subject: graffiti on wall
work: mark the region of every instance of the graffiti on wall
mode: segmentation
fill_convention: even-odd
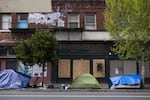
[[[49,24],[53,26],[62,27],[64,27],[64,21],[60,18],[63,17],[63,16],[64,15],[59,12],[54,12],[52,13],[45,14],[39,13],[29,13],[28,19],[28,23],[41,24],[47,24],[45,25]]]
[[[18,71],[24,74],[34,77],[42,77],[43,76],[42,65],[36,64],[35,64],[32,66],[28,66],[24,65],[20,60],[18,63]],[[44,69],[44,77],[48,76],[47,75],[47,64],[46,62]]]
[[[93,74],[95,77],[99,78],[102,77],[100,78],[105,77],[105,60],[103,59],[93,59]]]

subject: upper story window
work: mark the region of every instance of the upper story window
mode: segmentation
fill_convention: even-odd
[[[0,46],[0,56],[14,56],[15,55],[15,51],[14,51],[13,47],[9,46]]]
[[[68,28],[80,28],[79,14],[80,13],[68,13]]]
[[[18,14],[18,17],[17,28],[28,28],[28,14]]]
[[[94,13],[86,13],[85,16],[85,29],[90,30],[96,30],[97,29],[96,24],[96,14]]]
[[[11,14],[2,14],[2,15],[1,19],[2,17],[1,22],[2,22],[1,25],[1,29],[4,30],[9,30],[7,29],[11,28],[12,24],[12,18]]]

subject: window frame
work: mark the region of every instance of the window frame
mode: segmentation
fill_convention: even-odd
[[[17,14],[17,15],[18,18],[16,19],[21,20],[28,20],[28,13],[22,13],[20,14],[21,13]],[[21,16],[23,17],[27,17],[22,19]]]
[[[97,28],[96,17],[96,13],[86,13],[85,15],[85,19],[84,17],[85,21],[84,26],[85,30],[96,30]],[[89,15],[90,17],[93,16],[93,21],[95,22],[91,23],[93,22],[86,22],[90,20],[87,20],[87,18]]]
[[[7,56],[15,56],[15,52],[13,48],[13,46],[0,46],[0,57]]]
[[[68,13],[68,28],[80,28],[80,17],[79,13],[75,12],[71,12],[73,13]],[[72,24],[76,24],[77,22],[77,27],[73,26],[71,26],[71,22]],[[72,20],[74,16],[74,19],[77,19],[75,20]],[[75,18],[75,17],[76,17],[76,18]]]
[[[17,28],[28,28],[28,13],[18,13],[17,16]],[[23,19],[23,17],[24,17],[24,18]]]
[[[9,30],[9,28],[12,28],[12,15],[8,13],[2,13],[1,16],[1,25],[0,30]],[[7,20],[9,21],[6,21]]]

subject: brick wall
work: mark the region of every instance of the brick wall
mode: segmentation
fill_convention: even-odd
[[[105,3],[104,0],[87,0],[89,1],[85,0],[86,1],[82,0],[70,0],[72,1],[64,0],[52,0],[52,5],[53,5],[52,7],[53,11],[58,11],[64,14],[65,18],[64,17],[65,22],[65,26],[67,29],[67,13],[70,12],[78,12],[80,15],[80,24],[81,28],[85,29],[84,28],[84,19],[85,13],[89,12],[93,12],[96,13],[97,23],[97,30],[104,30],[104,17],[103,15],[105,7]]]

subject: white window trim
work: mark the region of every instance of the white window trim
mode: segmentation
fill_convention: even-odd
[[[2,14],[2,23],[1,23],[2,27],[1,27],[1,30],[4,30],[6,31],[9,30],[9,28],[11,28],[12,27],[12,17],[11,14]],[[9,17],[10,17],[10,23],[7,23],[8,24],[8,29],[6,29],[3,26],[4,23],[3,23],[3,18],[5,18],[7,16],[9,20]],[[10,16],[8,17],[8,16]],[[5,16],[5,17],[4,17]],[[7,19],[7,18],[6,19]]]
[[[80,28],[80,17],[79,17],[79,13],[77,13],[77,21],[69,20],[69,16],[68,16],[68,28],[70,28],[70,23],[72,22],[73,23],[73,22],[77,22],[78,24],[77,28]],[[68,14],[68,15],[70,15]]]
[[[12,32],[9,30],[2,30],[1,28],[0,33],[8,32]]]
[[[86,23],[86,18],[87,18],[85,14],[85,25],[84,25],[86,30],[95,30],[97,29],[96,16],[95,12],[94,14],[93,12],[94,16],[94,22],[96,23]],[[89,26],[91,26],[88,24],[93,24],[95,25],[90,25],[95,27],[92,29],[93,28],[89,29],[85,27]],[[89,12],[89,14],[90,14],[90,13]]]

